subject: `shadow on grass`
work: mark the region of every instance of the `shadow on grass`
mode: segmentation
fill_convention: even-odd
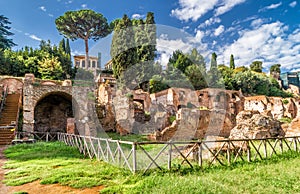
[[[42,142],[38,142],[34,144],[20,144],[11,146],[7,148],[4,152],[5,156],[9,159],[12,159],[18,161],[23,161],[39,159],[43,159],[47,158],[51,159],[58,158],[78,158],[80,159],[85,157],[81,154],[79,152],[77,148],[67,146],[63,143],[59,142],[51,142],[51,146],[50,147],[49,143]]]

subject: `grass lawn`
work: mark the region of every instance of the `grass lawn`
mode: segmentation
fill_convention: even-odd
[[[137,174],[133,175],[130,171],[112,166],[103,162],[83,158],[75,148],[70,147],[58,142],[52,143],[44,143],[28,144],[12,146],[5,150],[5,154],[9,159],[5,166],[6,169],[11,169],[5,177],[5,183],[8,185],[19,185],[31,182],[36,180],[40,180],[42,184],[47,184],[58,183],[77,188],[91,187],[101,185],[105,186],[101,193],[207,193],[300,193],[300,155],[292,152],[277,156],[271,159],[250,163],[241,163],[228,167],[217,167],[203,170],[199,169],[190,170],[185,168],[173,170],[172,172],[164,172],[154,171],[145,175]]]

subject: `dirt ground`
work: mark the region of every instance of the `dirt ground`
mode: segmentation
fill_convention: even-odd
[[[19,186],[7,186],[1,182],[4,180],[4,176],[7,171],[6,170],[2,168],[7,159],[6,159],[3,154],[3,150],[7,147],[3,146],[0,146],[0,194],[12,194],[19,191],[26,192],[29,194],[98,194],[100,190],[104,188],[103,186],[94,187],[92,188],[80,189],[76,189],[66,186],[62,186],[58,184],[44,185],[39,184],[39,181],[37,181]]]

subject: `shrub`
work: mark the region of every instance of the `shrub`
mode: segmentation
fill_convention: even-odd
[[[170,116],[169,119],[169,121],[172,125],[173,121],[175,121],[176,120],[176,116],[172,115],[174,116]]]

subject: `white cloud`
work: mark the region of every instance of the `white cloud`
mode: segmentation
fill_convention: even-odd
[[[70,4],[74,2],[71,0],[67,1],[66,0],[65,4]]]
[[[213,17],[207,20],[203,23],[198,26],[198,28],[204,28],[210,26],[214,24],[222,22],[221,21],[221,19],[217,17]]]
[[[259,18],[255,20],[254,19],[251,23],[251,26],[255,28],[259,27],[264,23],[263,19]]]
[[[272,9],[275,9],[282,5],[282,2],[280,2],[276,4],[272,4],[263,8],[258,11],[259,12],[261,12]]]
[[[170,57],[175,50],[180,50],[184,53],[188,53],[193,47],[193,43],[185,41],[179,38],[177,39],[169,39],[167,34],[162,34],[157,40],[157,50],[160,54],[160,58],[158,60],[162,65],[164,67],[166,66]]]
[[[46,6],[42,6],[40,7],[39,8],[39,9],[45,12],[47,11],[45,7]]]
[[[223,14],[229,11],[234,7],[242,3],[246,2],[246,0],[179,0],[179,7],[171,11],[171,15],[183,21],[188,21],[191,19],[192,21],[196,21],[208,12],[213,10],[215,8],[217,9],[214,11],[215,15],[214,14],[215,17]],[[208,22],[210,22],[209,19]]]
[[[130,17],[133,19],[141,19],[146,16],[139,14],[134,14]]]
[[[87,8],[87,4],[82,4],[81,7],[83,8]]]
[[[190,43],[186,42],[181,39],[168,39],[162,36],[161,37],[157,39],[157,50],[159,51],[163,51],[167,53],[171,53],[176,50],[180,50],[184,53],[186,53],[190,51],[193,47]]]
[[[52,14],[48,14],[49,17],[54,17],[54,15]]]
[[[294,1],[290,3],[289,6],[293,8],[297,5],[297,1]]]
[[[203,32],[199,30],[196,31],[195,40],[200,43],[201,43],[204,36],[205,35],[204,32]]]
[[[247,17],[246,19],[242,20],[236,20],[232,22],[232,25],[236,25],[246,22],[257,19],[258,17],[254,15],[254,16]]]
[[[19,33],[22,33],[22,31],[18,29],[14,28],[11,29]]]
[[[73,51],[72,49],[71,54],[71,56],[81,55],[85,55],[85,53],[77,50]]]
[[[215,28],[214,35],[217,36],[218,36],[224,32],[224,27],[225,26],[221,25],[216,29]]]
[[[42,39],[33,34],[32,34],[28,36],[30,37],[30,38],[34,40],[41,41]]]
[[[235,6],[245,2],[247,0],[223,0],[223,2],[222,2],[220,7],[218,7],[215,11],[215,16],[218,16],[223,14],[229,11]]]
[[[300,29],[296,29],[293,33],[289,35],[287,34],[288,26],[287,26],[280,22],[272,22],[274,23],[264,24],[251,30],[246,30],[242,31],[241,36],[236,41],[231,44],[226,46],[219,49],[218,53],[222,53],[218,59],[222,64],[224,59],[226,65],[229,63],[229,58],[230,54],[234,55],[236,64],[239,66],[243,65],[247,66],[254,60],[263,60],[263,66],[267,68],[276,63],[281,64],[283,68],[287,69],[291,69],[300,68],[300,46],[299,42],[300,36]]]
[[[216,4],[218,3],[218,0],[209,0],[205,1],[201,0],[179,0],[179,8],[174,9],[171,11],[171,15],[179,19],[180,20],[186,21],[186,22],[191,19],[192,21],[196,21],[205,14],[209,11],[213,9]]]

